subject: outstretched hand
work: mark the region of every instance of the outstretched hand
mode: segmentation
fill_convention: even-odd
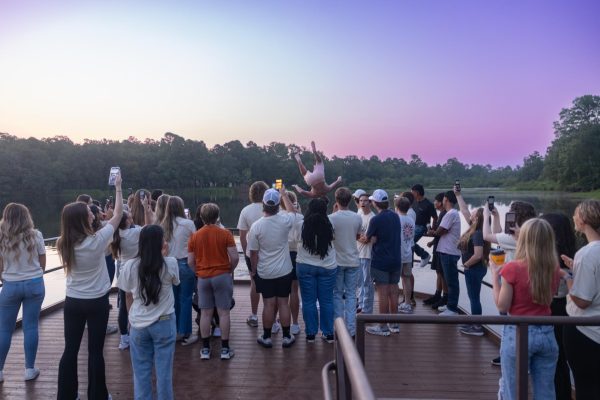
[[[571,258],[563,254],[560,257],[563,261],[566,267],[567,267],[570,269],[574,268],[573,267],[573,258]]]

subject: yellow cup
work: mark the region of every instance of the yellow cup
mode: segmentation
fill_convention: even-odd
[[[505,254],[504,250],[498,249],[490,252],[490,258],[496,265],[500,265],[504,264],[505,260]]]

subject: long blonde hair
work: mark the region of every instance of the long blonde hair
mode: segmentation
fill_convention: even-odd
[[[145,210],[143,205],[141,199],[140,193],[143,192],[146,199],[150,202],[151,196],[150,192],[145,189],[140,189],[135,192],[131,205],[129,205],[131,215],[133,219],[135,225],[141,226],[145,226]]]
[[[168,201],[170,197],[168,194],[163,194],[156,199],[155,216],[154,224],[160,225],[166,213],[166,209]]]
[[[29,261],[32,262],[35,249],[35,235],[34,225],[29,211],[26,206],[18,203],[9,203],[4,209],[2,217],[0,221],[0,266],[2,265],[3,259],[8,252],[15,251],[15,257],[20,257],[20,244],[23,243],[27,252],[29,253]]]
[[[527,264],[531,294],[534,302],[538,304],[547,305],[551,303],[553,295],[552,286],[555,271],[559,264],[558,258],[555,247],[555,236],[551,225],[546,221],[539,218],[534,218],[526,221],[520,229],[515,255],[515,259],[522,260]]]
[[[172,240],[176,222],[177,217],[185,218],[184,209],[184,203],[182,199],[178,196],[170,196],[167,202],[166,210],[164,218],[162,220],[161,225],[164,231],[164,238],[166,242],[170,242]]]
[[[75,246],[83,241],[85,238],[94,234],[88,218],[89,207],[85,204],[80,202],[77,202],[64,205],[61,215],[61,226],[60,230],[61,234],[56,244],[58,253],[67,274],[69,274],[73,266],[76,262],[75,257]]]

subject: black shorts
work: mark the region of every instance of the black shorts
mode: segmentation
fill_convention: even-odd
[[[292,263],[292,268],[293,266],[292,273],[292,280],[298,280],[296,272],[296,262],[297,252],[295,251],[290,251],[290,256]]]
[[[435,248],[434,247],[433,254],[433,255],[431,263],[431,269],[435,271],[443,276],[443,269],[441,263],[440,258]]]
[[[261,294],[264,299],[275,297],[287,297],[291,294],[292,275],[292,271],[290,273],[281,277],[270,279],[264,279],[260,277],[257,272],[254,278],[257,292]]]

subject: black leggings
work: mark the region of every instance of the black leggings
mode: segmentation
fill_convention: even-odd
[[[563,332],[563,341],[566,357],[573,373],[575,384],[576,400],[595,400],[600,399],[600,344],[590,339],[579,331],[576,326],[570,325],[565,325]]]
[[[105,365],[103,355],[103,351],[109,312],[108,293],[102,297],[94,299],[81,299],[66,297],[64,305],[64,328],[65,348],[59,364],[57,400],[72,400],[78,397],[78,384],[77,361],[82,338],[86,324],[88,328],[88,384],[87,395],[89,400],[106,400],[108,396],[105,377]]]
[[[121,335],[128,335],[128,314],[126,302],[126,294],[123,290],[119,289],[118,296],[118,320],[119,330]]]

